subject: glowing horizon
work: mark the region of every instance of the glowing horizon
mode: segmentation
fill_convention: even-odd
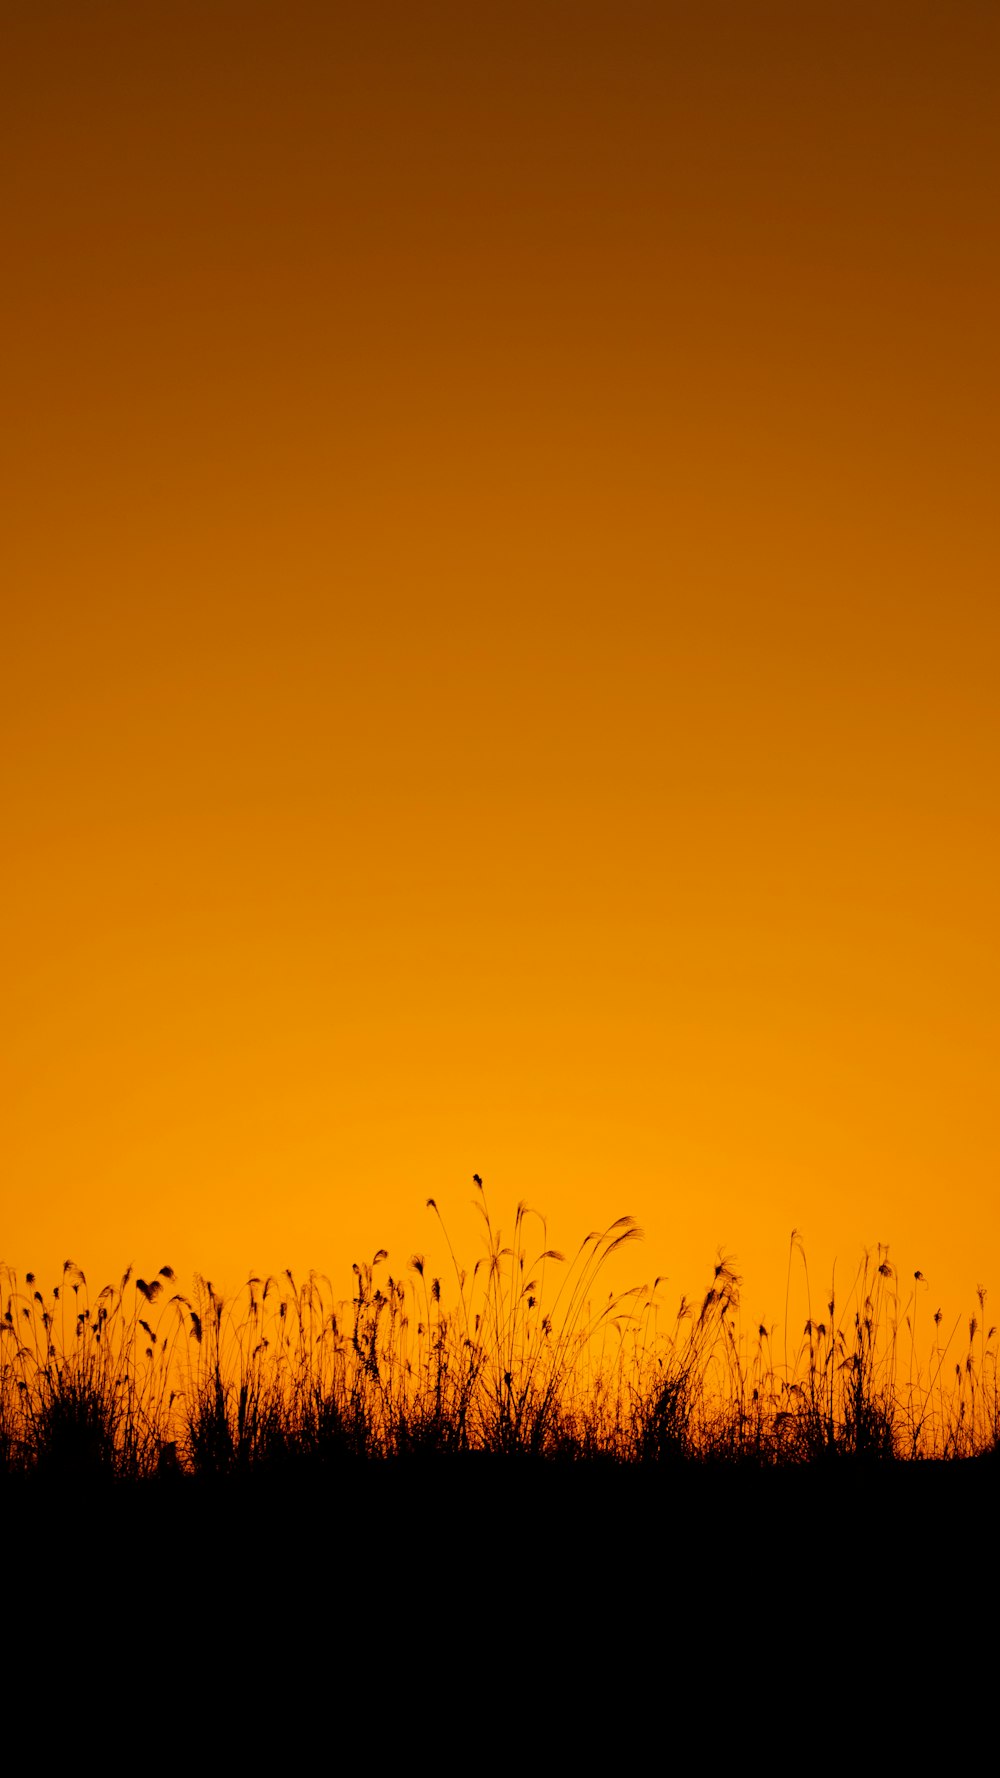
[[[791,1228],[802,1229],[816,1286],[880,1242],[955,1315],[1000,1282],[997,879],[998,631],[992,425],[998,288],[994,10],[847,5],[828,17],[787,4],[682,6],[332,9],[299,0],[286,7],[178,4],[160,19],[46,4],[4,20],[8,181],[7,578],[3,680],[6,1001],[0,1258],[47,1278],[71,1255],[95,1282],[166,1263],[236,1289],[251,1270],[323,1270],[346,1282],[352,1260],[440,1248],[423,1206],[436,1196],[468,1252],[470,1176],[483,1175],[500,1224],[526,1199],[563,1247],[628,1212],[647,1232],[628,1275],[696,1293],[720,1246],[737,1257],[750,1314],[778,1318]]]

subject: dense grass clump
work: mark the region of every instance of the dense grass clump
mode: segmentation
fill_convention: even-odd
[[[821,1319],[810,1312],[802,1330],[744,1329],[736,1268],[721,1255],[703,1298],[668,1315],[657,1283],[601,1298],[599,1277],[607,1261],[640,1233],[627,1215],[585,1237],[571,1262],[548,1244],[543,1218],[518,1205],[509,1242],[495,1227],[477,1177],[487,1246],[471,1271],[460,1267],[442,1221],[454,1275],[447,1286],[414,1253],[401,1277],[391,1272],[385,1250],[353,1268],[353,1294],[341,1300],[326,1275],[253,1277],[228,1301],[199,1275],[183,1294],[169,1265],[148,1281],[130,1273],[91,1300],[84,1274],[69,1260],[49,1294],[5,1267],[0,1328],[0,1475],[98,1479],[305,1473],[360,1459],[454,1457],[473,1453],[637,1465],[746,1465],[758,1468],[979,1456],[1000,1444],[995,1328],[986,1328],[983,1290],[962,1351],[936,1311],[918,1331],[919,1272],[904,1299],[886,1248],[864,1260],[842,1307],[831,1289]],[[793,1234],[788,1269],[805,1255]]]

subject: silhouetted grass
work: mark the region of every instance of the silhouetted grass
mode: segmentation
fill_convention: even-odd
[[[414,1253],[400,1277],[383,1251],[353,1269],[353,1294],[341,1301],[325,1275],[253,1277],[228,1301],[200,1276],[186,1295],[167,1265],[150,1281],[127,1274],[91,1301],[84,1274],[69,1260],[49,1293],[5,1268],[0,1343],[0,1474],[60,1480],[314,1475],[362,1461],[494,1457],[635,1466],[779,1468],[981,1456],[1000,1445],[995,1328],[985,1328],[985,1291],[965,1333],[944,1332],[940,1310],[917,1327],[922,1276],[916,1273],[904,1297],[886,1248],[865,1259],[842,1306],[830,1290],[819,1317],[810,1310],[801,1334],[759,1326],[748,1333],[741,1320],[740,1280],[730,1260],[720,1257],[705,1296],[668,1317],[659,1283],[600,1298],[602,1268],[640,1233],[629,1216],[585,1237],[571,1262],[548,1244],[544,1220],[520,1204],[506,1243],[476,1179],[487,1245],[471,1271],[460,1267],[442,1221],[454,1273],[445,1283]],[[788,1269],[801,1262],[811,1303],[802,1243],[793,1234]]]

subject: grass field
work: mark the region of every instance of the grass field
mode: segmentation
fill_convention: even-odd
[[[10,1711],[32,1739],[47,1720],[114,1721],[144,1747],[150,1724],[172,1717],[212,1758],[229,1759],[248,1734],[262,1754],[281,1751],[301,1723],[339,1754],[380,1749],[393,1723],[472,1751],[496,1732],[529,1740],[535,1760],[619,1758],[624,1735],[689,1734],[704,1716],[747,1746],[771,1744],[775,1714],[800,1750],[826,1732],[839,1661],[849,1675],[849,1720],[871,1708],[891,1672],[929,1674],[914,1708],[913,1746],[945,1745],[949,1650],[961,1646],[961,1685],[977,1700],[992,1697],[1000,1474],[995,1331],[983,1325],[984,1292],[968,1320],[947,1330],[912,1278],[904,1288],[883,1250],[863,1262],[847,1298],[793,1329],[744,1328],[736,1272],[720,1258],[700,1300],[668,1309],[654,1284],[608,1296],[603,1269],[638,1233],[628,1217],[586,1237],[570,1259],[527,1238],[532,1219],[519,1207],[508,1242],[495,1231],[483,1193],[484,1258],[439,1280],[416,1253],[398,1276],[383,1253],[355,1266],[343,1301],[325,1276],[252,1278],[228,1301],[201,1277],[185,1292],[169,1267],[92,1292],[71,1261],[54,1287],[5,1271],[0,1385],[1,1590]],[[794,1238],[788,1264],[805,1266]]]
[[[727,1465],[766,1470],[848,1462],[949,1461],[990,1455],[1000,1442],[996,1328],[986,1326],[984,1290],[967,1320],[949,1327],[921,1293],[922,1277],[900,1281],[884,1248],[864,1260],[842,1304],[829,1293],[801,1326],[746,1328],[741,1311],[741,1278],[722,1256],[700,1300],[667,1307],[658,1282],[609,1296],[603,1286],[604,1267],[639,1232],[629,1216],[585,1237],[571,1258],[546,1245],[542,1221],[519,1204],[508,1241],[497,1230],[477,1179],[485,1236],[484,1256],[470,1268],[460,1266],[441,1218],[452,1270],[433,1277],[420,1253],[395,1273],[384,1251],[353,1267],[351,1295],[341,1298],[325,1275],[253,1277],[227,1301],[200,1275],[186,1292],[168,1265],[150,1280],[128,1274],[92,1294],[82,1269],[68,1260],[55,1287],[5,1268],[0,1346],[0,1471],[8,1479],[143,1481],[319,1474],[344,1461],[484,1457],[642,1467]],[[812,1303],[804,1252],[793,1234],[788,1270],[802,1268]]]

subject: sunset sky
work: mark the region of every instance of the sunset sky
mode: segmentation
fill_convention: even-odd
[[[93,1280],[168,1262],[236,1286],[250,1269],[318,1267],[350,1287],[350,1262],[386,1245],[397,1268],[418,1248],[446,1264],[425,1198],[435,1195],[470,1262],[478,1255],[470,1176],[481,1172],[502,1225],[520,1197],[542,1210],[560,1247],[630,1211],[647,1231],[628,1271],[697,1291],[721,1244],[738,1257],[751,1313],[780,1317],[790,1229],[801,1229],[816,1280],[880,1242],[957,1314],[981,1282],[1000,1295],[1000,626],[996,427],[1000,403],[1000,11],[988,1],[762,0],[491,4],[6,0],[0,11],[3,610],[0,693],[3,828],[0,1259],[44,1271],[72,1255]]]

